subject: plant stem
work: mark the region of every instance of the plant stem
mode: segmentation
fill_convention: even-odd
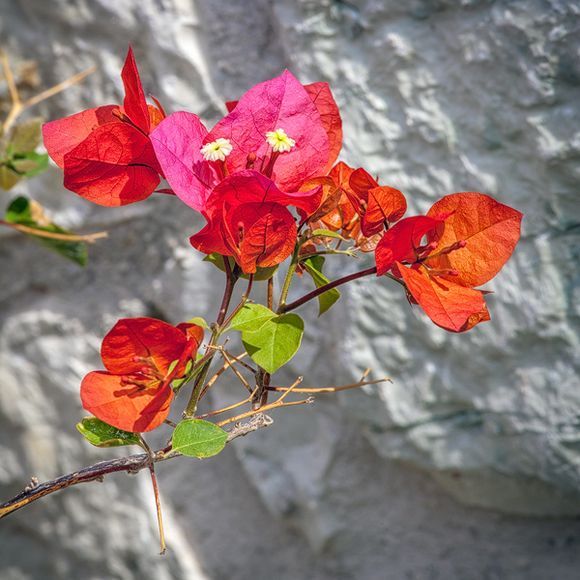
[[[273,305],[274,283],[274,278],[273,276],[268,279],[267,284],[267,307],[271,310],[273,309]]]
[[[330,282],[312,291],[291,303],[287,305],[281,304],[278,310],[281,313],[289,312],[301,306],[307,302],[336,287],[354,280],[367,276],[375,274],[377,270],[375,266],[349,275]]]
[[[12,104],[11,108],[0,129],[0,135],[7,135],[18,117],[22,112],[59,93],[71,86],[80,82],[86,77],[91,74],[97,69],[94,66],[71,77],[54,86],[47,89],[25,101],[21,100],[11,67],[6,53],[0,50],[0,58],[4,74],[8,87]]]
[[[152,460],[148,453],[142,453],[106,461],[102,461],[74,472],[40,484],[34,481],[20,493],[11,499],[0,504],[0,519],[5,517],[41,498],[60,490],[83,483],[95,481],[103,481],[104,476],[118,472],[136,473],[143,469],[148,468]],[[259,414],[249,421],[238,426],[234,426],[228,433],[228,443],[237,438],[271,425],[273,420],[265,414]],[[177,453],[171,454],[169,447],[153,453],[153,464],[181,456]]]
[[[150,474],[155,501],[160,543],[160,556],[166,553],[166,544],[165,540],[160,494],[154,465],[155,459],[155,454],[143,438],[141,436],[141,445],[145,450],[149,458],[149,464],[148,466]]]
[[[211,347],[215,346],[222,325],[225,319],[232,295],[238,276],[232,269],[229,261],[229,257],[224,256],[224,264],[226,272],[226,283],[221,305],[215,325],[213,329],[209,344],[206,348],[206,354],[210,351]],[[193,389],[189,400],[183,415],[186,419],[194,416],[196,411],[198,402],[212,361],[217,351],[214,350],[209,356],[207,361],[195,380]]]
[[[28,226],[21,224],[9,222],[5,220],[0,220],[0,225],[9,227],[19,232],[44,238],[67,242],[74,242],[93,243],[99,239],[105,238],[109,235],[106,231],[91,233],[93,234],[66,234],[47,231]]]
[[[298,257],[298,253],[300,248],[300,244],[298,244],[295,249],[283,283],[279,299],[277,313],[282,313],[285,305],[293,276],[295,274],[299,261]]]

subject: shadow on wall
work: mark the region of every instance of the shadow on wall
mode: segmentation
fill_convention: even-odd
[[[525,211],[525,238],[511,264],[493,285],[492,322],[467,335],[450,336],[431,326],[382,281],[373,280],[344,294],[348,318],[332,313],[308,339],[299,365],[310,383],[347,382],[367,366],[393,377],[395,385],[330,401],[277,418],[273,429],[237,442],[224,455],[203,463],[183,461],[159,469],[173,551],[164,559],[157,558],[154,516],[145,475],[122,477],[54,496],[0,524],[0,576],[8,578],[265,578],[527,578],[576,578],[579,564],[574,504],[578,488],[578,273],[572,266],[578,259],[577,149],[578,77],[573,66],[579,17],[569,2],[475,3],[459,7],[443,2],[207,2],[128,1],[116,4],[0,0],[0,34],[11,53],[38,60],[47,85],[95,63],[100,69],[85,85],[48,104],[44,111],[51,118],[116,99],[120,91],[118,73],[129,39],[134,45],[146,85],[171,110],[192,109],[212,121],[225,101],[287,66],[304,81],[329,80],[344,114],[347,161],[364,164],[411,198],[413,213],[427,208],[437,196],[459,190],[483,190]],[[66,226],[110,229],[110,238],[94,247],[88,268],[82,271],[15,237],[2,238],[0,301],[0,496],[9,497],[34,475],[45,479],[109,455],[87,447],[73,428],[81,412],[77,389],[83,373],[97,365],[100,337],[117,317],[152,314],[174,320],[207,314],[215,308],[217,278],[186,243],[201,221],[163,196],[116,212],[90,206],[63,189],[61,172],[53,170],[29,186]],[[424,474],[426,470],[463,502],[494,509],[490,511],[458,505]],[[549,515],[553,518],[501,515],[497,510]]]

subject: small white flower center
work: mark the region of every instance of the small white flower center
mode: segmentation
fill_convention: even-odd
[[[272,148],[274,152],[289,152],[296,144],[295,140],[288,136],[283,128],[279,128],[274,131],[266,132],[266,138],[268,143]]]
[[[226,157],[232,152],[233,147],[229,139],[219,138],[214,141],[206,144],[200,149],[200,151],[206,161],[225,161]]]

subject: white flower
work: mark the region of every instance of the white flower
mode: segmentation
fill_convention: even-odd
[[[226,157],[230,154],[233,148],[230,140],[223,138],[219,138],[214,141],[206,144],[200,150],[205,160],[210,161],[225,161]]]
[[[282,128],[279,128],[274,131],[266,132],[266,138],[268,143],[272,148],[274,152],[288,152],[294,147],[296,143],[294,139],[290,138]]]

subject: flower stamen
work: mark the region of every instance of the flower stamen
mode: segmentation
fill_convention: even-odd
[[[206,144],[201,147],[200,151],[206,161],[225,161],[226,157],[233,151],[233,147],[229,139],[219,138],[214,141]]]
[[[268,143],[272,148],[275,153],[280,153],[289,152],[296,144],[295,140],[287,135],[284,129],[278,128],[277,130],[266,132],[266,139]]]

